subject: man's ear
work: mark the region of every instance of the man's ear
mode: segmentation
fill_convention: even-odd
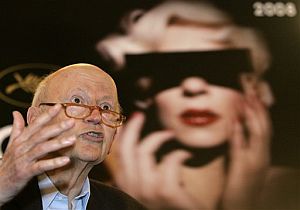
[[[27,114],[27,123],[30,124],[38,117],[39,113],[39,109],[38,107],[34,107],[32,106],[28,109]]]

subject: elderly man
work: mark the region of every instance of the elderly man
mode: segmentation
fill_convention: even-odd
[[[120,112],[116,87],[112,78],[98,67],[88,64],[75,64],[63,68],[46,77],[40,84],[36,92],[31,106],[28,110],[27,117],[28,126],[26,128],[23,118],[19,112],[13,112],[14,123],[9,143],[0,166],[0,209],[74,209],[78,210],[85,209],[145,209],[140,204],[123,192],[88,179],[88,173],[94,166],[104,160],[109,152],[118,128],[126,118]]]

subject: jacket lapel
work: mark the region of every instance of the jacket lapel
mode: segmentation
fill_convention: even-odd
[[[16,197],[15,201],[16,205],[16,209],[21,210],[42,210],[42,204],[40,192],[38,185],[38,183],[37,178],[35,178],[31,180],[21,193]]]

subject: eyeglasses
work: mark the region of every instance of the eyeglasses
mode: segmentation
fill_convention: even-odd
[[[97,106],[91,106],[82,104],[70,103],[59,103],[60,104],[64,107],[65,113],[67,117],[78,119],[83,119],[89,116],[92,112],[95,109],[99,111],[101,116],[101,123],[102,123],[110,127],[115,128],[121,126],[126,119],[127,118],[123,115],[119,113],[109,110],[103,110],[101,107]],[[40,102],[39,106],[43,105],[52,106],[53,106],[58,103],[41,103]]]

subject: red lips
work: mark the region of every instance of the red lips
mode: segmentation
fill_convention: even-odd
[[[180,115],[180,117],[181,121],[185,124],[191,126],[205,126],[209,125],[213,123],[219,119],[219,115],[209,110],[204,110],[190,109],[185,111]]]

